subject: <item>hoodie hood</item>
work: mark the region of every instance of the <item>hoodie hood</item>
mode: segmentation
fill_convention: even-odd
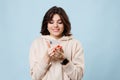
[[[48,40],[52,40],[63,41],[67,41],[73,39],[73,37],[71,36],[64,36],[59,39],[56,39],[48,35],[42,35],[41,37],[44,39]]]

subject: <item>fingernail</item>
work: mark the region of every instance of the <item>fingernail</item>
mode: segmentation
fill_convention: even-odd
[[[60,47],[60,45],[56,46],[59,47]]]

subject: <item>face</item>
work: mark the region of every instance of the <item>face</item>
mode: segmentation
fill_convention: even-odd
[[[48,24],[47,26],[49,27],[47,28],[50,33],[50,36],[54,37],[54,38],[58,39],[63,36],[62,35],[62,34],[64,30],[64,26],[62,21],[59,15],[57,14],[55,14],[52,19]]]

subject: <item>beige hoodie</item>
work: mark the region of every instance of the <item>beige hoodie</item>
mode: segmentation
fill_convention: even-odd
[[[44,36],[42,36],[34,40],[31,46],[30,51],[30,71],[32,79],[33,80],[81,80],[83,76],[84,70],[84,56],[83,49],[79,41],[72,38],[72,36],[64,36],[61,38],[57,40],[56,40],[48,35]],[[45,63],[44,59],[43,58],[43,57],[47,51],[48,47],[47,48],[46,40],[49,41],[53,41],[53,40],[58,42],[62,47],[64,51],[65,56],[69,61],[70,62],[66,65],[61,65],[59,61],[55,62],[51,62],[50,64]]]

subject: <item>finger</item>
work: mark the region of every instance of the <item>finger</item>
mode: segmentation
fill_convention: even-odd
[[[59,53],[64,53],[63,50],[64,49],[57,49],[56,52]]]
[[[57,44],[56,49],[57,49],[61,51],[63,51],[62,48],[62,46],[58,45]]]
[[[52,53],[51,56],[56,57],[56,59],[58,55],[56,51]]]
[[[52,56],[56,53],[53,52],[49,55]]]
[[[56,47],[61,48],[63,47],[59,45]]]
[[[59,57],[64,55],[63,52],[62,52],[58,50],[57,50],[55,54],[54,55],[59,58]]]

